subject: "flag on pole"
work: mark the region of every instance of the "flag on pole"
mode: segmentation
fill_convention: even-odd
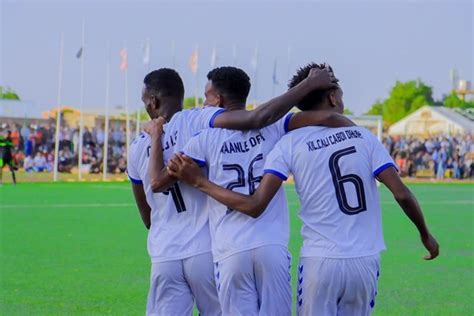
[[[196,75],[198,70],[198,48],[197,45],[193,52],[189,60],[189,66],[193,74]]]
[[[216,68],[215,67],[217,63],[217,53],[215,45],[211,54],[211,60],[210,64],[212,68]]]
[[[150,51],[151,49],[150,44],[150,40],[151,39],[147,38],[143,46],[143,58],[142,60],[144,65],[147,66],[149,65],[150,61]]]
[[[124,71],[128,70],[128,54],[126,49],[124,47],[120,52],[120,60],[121,58],[120,66],[120,70]]]
[[[79,59],[82,57],[83,49],[82,45],[77,52],[76,54],[76,58]]]
[[[277,60],[275,57],[274,64],[272,77],[273,83],[274,85],[278,85],[279,84],[277,78]]]

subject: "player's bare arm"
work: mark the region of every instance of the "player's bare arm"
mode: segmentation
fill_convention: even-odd
[[[437,241],[431,234],[425,222],[421,208],[417,200],[410,190],[404,185],[395,169],[393,168],[387,168],[378,175],[379,180],[387,186],[392,193],[394,197],[407,216],[416,226],[419,232],[421,240],[425,248],[428,250],[429,254],[424,257],[425,260],[431,260],[435,258],[439,255],[439,246]]]
[[[151,188],[154,193],[165,191],[177,180],[169,175],[164,165],[163,156],[162,144],[161,140],[163,133],[163,126],[165,123],[165,118],[160,117],[155,119],[148,123],[145,129],[151,136],[151,141],[150,158],[149,162],[148,171],[150,178],[150,184]]]
[[[282,179],[271,174],[265,174],[259,186],[253,195],[246,195],[226,189],[208,180],[198,165],[189,157],[183,154],[177,154],[168,162],[168,171],[170,175],[183,181],[205,193],[226,206],[230,208],[255,218],[261,215],[268,205],[282,184]]]
[[[337,87],[338,80],[334,77],[332,70],[328,67],[321,69],[313,68],[307,78],[283,94],[270,100],[252,111],[241,110],[227,111],[222,113],[217,116],[214,122],[214,127],[241,130],[257,129],[262,128],[275,122],[281,118],[299,101],[308,94],[314,90],[322,90],[329,89],[333,87]]]
[[[318,126],[335,127],[333,128],[342,127],[346,127],[355,126],[356,124],[347,117],[342,114],[333,111],[325,110],[314,110],[310,111],[306,111],[300,112],[294,114],[289,121],[288,128],[289,131],[299,128],[311,126]]]
[[[132,183],[132,189],[137,206],[139,210],[140,215],[144,224],[147,229],[149,229],[151,225],[151,221],[150,216],[151,212],[151,208],[148,204],[146,200],[145,192],[142,184],[140,184]]]

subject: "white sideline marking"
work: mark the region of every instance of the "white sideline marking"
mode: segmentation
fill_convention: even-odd
[[[12,205],[0,205],[0,209],[8,209],[29,208],[88,208],[111,207],[133,207],[137,205],[130,203],[90,203],[88,204],[36,204],[20,205],[16,204]]]
[[[433,200],[428,201],[418,200],[422,207],[426,205],[440,205],[438,204],[445,205],[472,205],[473,201],[474,200],[461,200],[453,201],[449,200],[435,201],[431,201]],[[384,200],[386,201],[381,201],[382,206],[383,205],[397,205],[396,201]],[[301,205],[297,202],[291,202],[287,204],[291,207],[292,206],[297,206]]]

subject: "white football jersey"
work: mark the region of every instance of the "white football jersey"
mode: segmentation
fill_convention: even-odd
[[[208,214],[206,206],[208,196],[183,182],[177,182],[167,192],[166,201],[160,214],[160,229],[161,247],[166,249],[165,260],[172,260],[185,258],[211,251],[211,245]],[[208,107],[201,109],[183,110],[174,114],[170,122],[164,125],[164,133],[162,139],[163,155],[165,166],[174,154],[183,150],[186,143],[199,131],[213,126],[213,122],[216,116],[224,110],[216,107]]]
[[[166,193],[153,193],[150,186],[148,172],[148,162],[151,145],[151,137],[143,133],[131,145],[129,159],[129,176],[133,182],[137,180],[142,181],[147,195],[147,200],[152,208],[151,219],[151,226],[148,238],[148,250],[153,263],[182,259],[210,251],[211,246],[207,212],[205,208],[207,197],[201,192],[183,183],[179,182],[172,186]],[[180,151],[189,139],[201,129],[211,127],[214,119],[224,109],[208,107],[203,109],[183,110],[174,114],[170,122],[164,125],[164,133],[162,139],[163,153],[165,165],[174,153]],[[134,171],[140,170],[139,174]]]
[[[342,128],[304,127],[293,131],[282,138],[269,155],[265,167],[265,173],[271,173],[285,180],[291,172],[294,177],[296,190],[300,198],[301,208],[299,214],[303,224],[301,232],[303,237],[302,257],[351,258],[378,254],[385,249],[382,231],[381,211],[380,200],[375,178],[382,171],[395,165],[391,157],[381,143],[366,129],[359,127]]]
[[[252,130],[243,132],[225,129],[207,129],[202,131],[188,142],[185,148],[184,153],[192,158],[202,166],[207,166],[209,180],[221,186],[243,194],[253,194],[262,179],[265,159],[275,144],[286,132],[291,113],[274,124],[259,130]],[[211,234],[214,261],[220,261],[235,253],[267,245],[280,245],[287,247],[289,235],[288,207],[283,187],[281,187],[262,215],[257,218],[253,218],[237,211],[231,210],[222,204],[211,198],[208,199],[209,219]]]
[[[166,201],[166,196],[159,194],[154,194],[151,189],[149,176],[148,175],[148,167],[151,144],[151,137],[146,133],[142,132],[130,145],[127,163],[127,172],[131,181],[136,184],[142,184],[146,195],[146,199],[151,209],[151,226],[148,235],[147,244],[148,252],[153,262],[157,258],[159,258],[162,252],[162,247],[157,237],[160,233],[160,229],[158,221],[158,216],[159,210]]]

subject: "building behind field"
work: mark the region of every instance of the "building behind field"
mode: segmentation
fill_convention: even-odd
[[[463,110],[459,109],[453,109],[441,106],[423,106],[423,107],[414,112],[392,125],[388,130],[388,134],[392,136],[405,136],[426,137],[440,135],[455,135],[470,134],[474,132],[474,111],[470,109]]]

